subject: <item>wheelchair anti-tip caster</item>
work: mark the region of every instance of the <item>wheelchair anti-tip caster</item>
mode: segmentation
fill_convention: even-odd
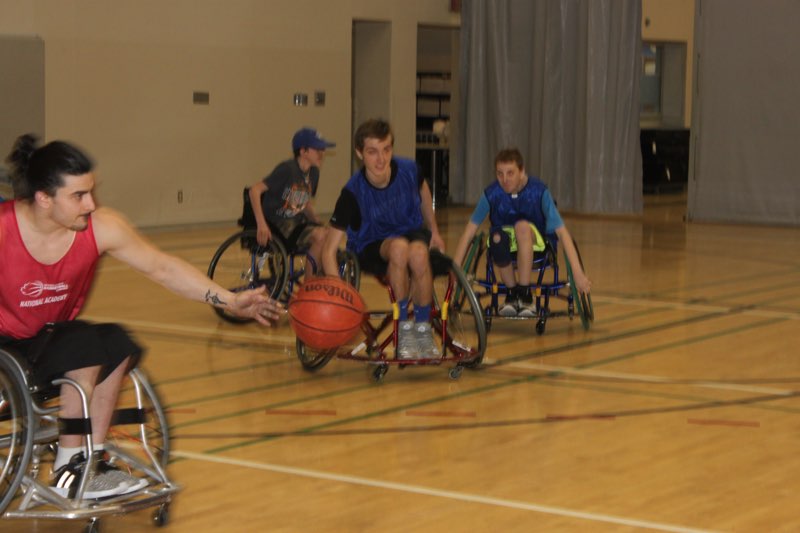
[[[162,527],[166,526],[169,522],[169,505],[165,503],[161,505],[154,511],[153,516],[153,521],[156,527]]]
[[[539,318],[536,323],[535,329],[537,334],[539,335],[543,335],[545,331],[545,328],[546,322],[544,318]]]
[[[385,375],[388,370],[388,365],[384,364],[380,364],[371,369],[370,368],[370,373],[373,380],[377,383],[381,383],[383,380]]]

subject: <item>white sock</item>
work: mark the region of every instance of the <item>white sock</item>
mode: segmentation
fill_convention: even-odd
[[[76,454],[84,451],[84,447],[65,447],[59,446],[57,452],[56,457],[54,461],[53,468],[54,471],[58,469],[69,462],[72,457]]]

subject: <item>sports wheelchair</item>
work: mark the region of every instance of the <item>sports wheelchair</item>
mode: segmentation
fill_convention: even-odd
[[[408,366],[454,364],[449,370],[449,378],[458,380],[464,368],[476,368],[481,364],[486,348],[486,331],[480,305],[463,271],[448,257],[434,250],[430,254],[433,273],[432,331],[441,344],[442,356],[435,358],[402,359],[397,357],[394,348],[397,344],[399,308],[394,293],[385,276],[376,276],[379,283],[387,289],[392,310],[374,310],[365,312],[361,328],[364,337],[351,344],[330,350],[313,350],[298,339],[296,343],[297,356],[306,371],[315,372],[322,368],[333,358],[366,362],[373,381],[381,383],[390,365],[396,365],[400,370]],[[354,268],[360,272],[356,259]],[[351,279],[344,278],[352,284]]]
[[[557,243],[555,236],[544,237],[544,251],[534,253],[532,269],[531,285],[535,309],[534,317],[506,317],[499,314],[500,296],[509,294],[508,288],[498,279],[490,255],[487,251],[487,236],[481,231],[471,241],[463,263],[463,269],[471,283],[476,287],[477,298],[481,303],[487,333],[491,328],[493,319],[498,318],[510,320],[536,320],[535,330],[539,336],[545,332],[547,320],[551,317],[566,316],[571,320],[577,313],[585,330],[590,329],[594,316],[591,295],[579,293],[574,282],[571,264],[564,253],[564,260],[567,276],[564,280],[558,264]],[[567,304],[567,311],[552,311],[551,306],[551,298],[565,300]],[[482,279],[477,272],[485,253],[484,264],[485,274]],[[583,265],[577,243],[573,241],[581,266]],[[516,260],[513,264],[516,270]]]
[[[30,384],[30,371],[26,360],[8,350],[0,349],[0,519],[35,519],[86,520],[85,533],[98,533],[100,516],[121,514],[147,508],[154,508],[153,521],[156,526],[165,526],[169,518],[169,506],[173,496],[180,488],[167,477],[166,468],[169,457],[169,440],[167,419],[155,391],[140,368],[129,373],[130,386],[120,392],[120,405],[132,406],[115,412],[105,448],[113,463],[147,480],[147,486],[135,492],[100,500],[83,498],[87,475],[83,476],[75,496],[71,498],[58,494],[49,487],[49,467],[42,468],[53,460],[58,445],[57,388],[63,384],[75,387],[83,399],[84,417],[76,428],[63,429],[84,436],[85,456],[92,458],[91,429],[86,395],[78,383],[67,378],[54,379],[51,387],[39,388]],[[91,458],[85,467],[89,471],[95,467]]]
[[[288,301],[296,284],[302,279],[306,271],[317,272],[317,266],[304,249],[288,249],[278,231],[270,225],[272,237],[266,246],[258,245],[256,223],[247,187],[243,192],[243,215],[237,222],[243,229],[232,235],[219,246],[212,258],[208,268],[208,277],[229,290],[236,292],[265,286],[269,296],[277,300]],[[360,271],[357,260],[350,251],[339,251],[340,276],[358,289],[360,282]],[[214,311],[224,320],[234,323],[242,323],[250,320],[230,314],[222,309],[214,307]]]

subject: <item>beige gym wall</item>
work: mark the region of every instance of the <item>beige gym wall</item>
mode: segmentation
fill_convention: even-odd
[[[326,155],[317,203],[319,212],[329,212],[350,170],[351,130],[351,44],[353,20],[391,21],[390,117],[396,132],[396,153],[413,157],[415,128],[416,36],[417,24],[459,25],[459,16],[450,12],[447,0],[338,0],[334,2],[318,0],[116,0],[108,3],[89,0],[0,0],[0,35],[39,35],[45,42],[45,139],[65,138],[84,146],[98,162],[98,200],[122,211],[140,227],[235,220],[241,210],[241,188],[261,178],[280,160],[291,157],[290,136],[299,126],[312,125],[339,144]],[[294,107],[291,96],[298,92],[309,94],[309,106]],[[209,105],[193,104],[193,91],[209,92]],[[326,91],[325,107],[312,104],[316,90]],[[176,201],[181,189],[184,202]]]

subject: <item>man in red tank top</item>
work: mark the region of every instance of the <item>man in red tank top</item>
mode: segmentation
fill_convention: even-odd
[[[122,381],[127,373],[139,360],[142,350],[122,327],[115,324],[91,324],[77,319],[94,278],[96,265],[101,255],[107,253],[172,291],[189,299],[207,303],[268,326],[283,312],[281,305],[267,297],[263,288],[233,293],[218,285],[184,261],[161,251],[148,242],[118,213],[108,208],[98,208],[93,197],[94,186],[93,163],[81,150],[65,142],[55,141],[40,148],[35,137],[26,135],[19,138],[8,158],[16,200],[0,204],[0,344],[26,357],[31,365],[35,383],[46,386],[55,378],[65,376],[79,383],[89,398],[93,446],[99,461],[95,474],[88,479],[84,497],[91,498],[117,495],[137,490],[146,482],[118,470],[103,460],[103,447]],[[61,433],[54,467],[53,489],[64,496],[74,494],[86,466],[81,435]],[[73,387],[61,386],[59,417],[63,427],[82,417],[81,398]]]

